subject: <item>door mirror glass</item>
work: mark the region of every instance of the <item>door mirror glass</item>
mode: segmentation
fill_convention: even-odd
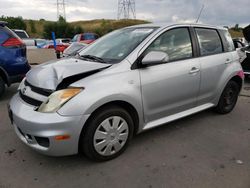
[[[160,51],[152,51],[147,54],[146,55],[142,60],[142,64],[144,65],[155,64],[165,63],[169,61],[169,57],[167,53]]]

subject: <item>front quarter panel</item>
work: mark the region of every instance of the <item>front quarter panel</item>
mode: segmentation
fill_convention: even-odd
[[[142,118],[142,107],[140,85],[140,80],[138,70],[131,70],[130,67],[131,65],[127,62],[128,63],[118,65],[114,65],[110,68],[72,84],[71,86],[78,87],[84,87],[85,89],[79,94],[73,98],[62,107],[58,112],[60,114],[64,116],[87,115],[92,113],[101,106],[110,102],[117,101],[123,101],[129,103],[137,110],[140,121]]]

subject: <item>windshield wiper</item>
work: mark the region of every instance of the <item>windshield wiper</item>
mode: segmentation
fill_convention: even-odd
[[[92,60],[103,63],[107,63],[105,60],[99,57],[91,55],[80,55],[80,58],[83,58]]]

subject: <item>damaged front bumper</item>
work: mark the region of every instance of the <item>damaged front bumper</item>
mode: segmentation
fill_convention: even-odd
[[[20,98],[19,94],[16,94],[12,99],[9,104],[9,115],[14,129],[18,137],[27,145],[33,149],[43,154],[53,156],[59,156],[72,155],[78,153],[78,145],[81,132],[82,128],[88,117],[87,115],[83,116],[62,116],[57,113],[41,113],[34,110],[35,107],[30,105],[25,102]],[[64,135],[68,135],[67,139],[62,139],[58,140],[57,138]]]

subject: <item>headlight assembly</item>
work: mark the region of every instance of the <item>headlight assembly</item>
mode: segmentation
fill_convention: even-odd
[[[68,88],[66,89],[60,90],[55,92],[50,95],[46,101],[42,103],[40,107],[38,108],[38,112],[48,113],[52,113],[57,111],[59,109],[68,101],[79,93],[84,89],[82,88]]]

